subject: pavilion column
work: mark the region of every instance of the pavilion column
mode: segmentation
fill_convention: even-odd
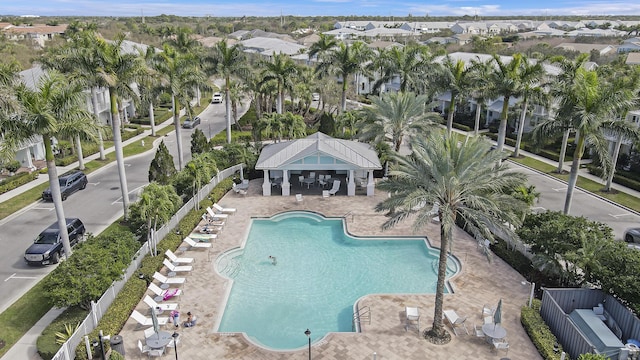
[[[271,184],[269,180],[269,170],[265,169],[264,172],[264,179],[262,187],[263,187],[263,196],[271,196]]]
[[[289,175],[288,170],[284,169],[283,172],[282,185],[281,183],[282,192],[282,196],[289,196],[290,194],[290,190]]]
[[[350,196],[355,196],[355,188],[356,190],[355,177],[354,170],[349,170],[348,180],[348,184],[347,188],[348,192],[347,195]]]
[[[374,196],[375,183],[374,180],[373,174],[373,170],[369,170],[368,173],[367,192],[367,196]]]

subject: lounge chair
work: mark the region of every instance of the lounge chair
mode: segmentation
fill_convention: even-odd
[[[169,249],[167,249],[165,253],[165,254],[170,261],[174,263],[185,264],[190,264],[194,262],[194,258],[178,257]]]
[[[191,237],[186,237],[184,240],[190,247],[195,248],[211,248],[212,246],[212,244],[208,242],[197,242],[190,238]]]
[[[205,227],[210,227],[214,228],[219,227],[221,228],[225,223],[225,221],[217,218],[213,219],[208,216],[208,214],[203,214],[201,217],[206,223]]]
[[[133,310],[132,315],[131,313],[130,317],[137,321],[140,325],[145,326],[153,326],[153,322],[152,318],[148,317],[145,316],[136,310]],[[169,318],[167,317],[157,317],[158,323],[160,325],[166,325],[168,322]]]
[[[188,237],[195,241],[212,241],[216,239],[217,238],[217,234],[197,233],[190,233]]]
[[[236,212],[237,210],[238,209],[232,208],[224,208],[218,204],[217,203],[213,203],[213,208],[219,213],[227,213],[232,214]]]
[[[332,195],[336,195],[340,188],[340,180],[335,180],[334,179],[332,188],[329,190],[329,194]]]
[[[154,293],[155,295],[163,298],[163,300],[166,300],[170,298],[176,296],[180,296],[182,293],[182,289],[172,288],[164,290],[159,287],[155,284],[154,283],[150,283],[148,289]]]
[[[183,284],[186,280],[185,278],[181,278],[175,277],[169,278],[165,276],[158,272],[154,272],[153,278],[157,280],[163,284],[170,284],[178,285]]]
[[[149,305],[152,310],[154,309],[169,310],[169,311],[177,309],[179,305],[176,303],[158,303],[152,298],[148,295],[145,295],[145,296],[144,300],[145,304]]]
[[[211,207],[207,207],[206,210],[209,217],[211,219],[214,221],[216,221],[216,219],[226,219],[228,216],[228,214],[217,213],[212,210]]]
[[[410,325],[415,325],[419,333],[420,329],[420,325],[419,322],[420,318],[419,311],[417,307],[405,307],[405,331],[407,331]]]
[[[163,263],[171,272],[189,272],[193,270],[193,266],[189,265],[177,266],[173,265],[169,260],[169,259],[164,258]]]
[[[247,190],[238,188],[234,182],[232,185],[232,190],[237,194],[243,195],[247,195]]]
[[[450,324],[452,328],[454,333],[456,336],[458,335],[456,329],[460,327],[464,329],[466,334],[468,335],[469,334],[467,329],[465,325],[466,317],[459,317],[455,311],[453,310],[446,310],[443,312],[444,316]]]

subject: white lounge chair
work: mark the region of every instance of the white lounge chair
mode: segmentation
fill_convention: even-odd
[[[154,311],[153,309],[170,310],[168,311],[175,310],[178,308],[179,304],[175,303],[158,303],[152,298],[148,295],[145,295],[145,297],[143,301]]]
[[[466,317],[462,317],[458,316],[456,312],[453,310],[446,310],[443,312],[444,316],[450,324],[456,336],[458,335],[456,329],[457,328],[462,327],[465,331],[465,332],[468,336],[468,331],[465,325]]]
[[[181,289],[173,288],[164,290],[159,287],[155,284],[154,283],[150,283],[148,287],[149,290],[153,292],[156,296],[159,296],[165,299],[176,296],[180,296],[182,294],[182,290]]]
[[[228,214],[217,213],[212,210],[211,207],[207,207],[206,210],[209,217],[211,219],[214,221],[217,219],[226,219],[228,216]]]
[[[165,253],[165,254],[170,261],[174,263],[185,264],[190,264],[194,262],[194,258],[178,257],[169,249],[167,249]]]
[[[212,246],[212,244],[208,242],[197,242],[190,238],[191,237],[186,237],[184,240],[187,244],[193,248],[211,248]]]
[[[169,260],[169,259],[164,258],[163,263],[171,272],[189,272],[193,270],[193,267],[190,265],[176,266],[172,264]]]
[[[185,278],[181,278],[175,277],[169,278],[165,276],[158,272],[154,272],[153,278],[157,280],[163,284],[170,284],[178,285],[183,284],[186,280]]]
[[[215,229],[217,227],[221,228],[225,223],[225,221],[217,218],[213,219],[206,214],[203,214],[201,217],[206,223],[205,227],[210,227]]]
[[[212,241],[216,239],[217,238],[217,234],[211,234],[195,233],[191,232],[188,237],[195,241]]]
[[[218,204],[217,203],[213,203],[213,208],[219,213],[227,213],[231,214],[236,212],[237,210],[238,209],[232,208],[224,208]]]
[[[130,317],[137,321],[140,325],[145,326],[153,326],[153,323],[152,318],[148,317],[145,316],[136,310],[133,310],[132,315],[131,313]],[[160,325],[166,325],[168,322],[169,318],[167,317],[157,317],[158,323]]]
[[[329,190],[329,194],[332,195],[336,195],[340,188],[340,180],[335,180],[334,179],[332,188]]]
[[[419,322],[420,318],[419,311],[417,307],[405,307],[405,331],[407,331],[409,327],[414,323],[417,329],[419,333],[420,330],[420,326]]]

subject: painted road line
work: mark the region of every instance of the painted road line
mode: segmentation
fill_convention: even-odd
[[[4,280],[5,282],[11,279],[38,279],[38,277],[22,276],[17,276],[16,277],[17,273],[15,273],[13,274]]]

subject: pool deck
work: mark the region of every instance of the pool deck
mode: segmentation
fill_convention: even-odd
[[[332,333],[312,346],[312,359],[373,359],[373,352],[377,353],[377,359],[499,359],[503,358],[536,360],[541,358],[520,324],[520,307],[527,302],[530,286],[522,285],[523,277],[495,255],[491,264],[477,248],[476,241],[458,228],[454,232],[453,253],[462,263],[462,270],[451,282],[455,293],[445,295],[444,310],[453,309],[461,316],[466,316],[469,335],[459,331],[460,336],[454,336],[449,327],[453,339],[448,345],[432,345],[420,337],[414,328],[404,331],[404,306],[419,306],[421,329],[432,326],[434,295],[370,295],[361,299],[360,306],[370,306],[372,322],[363,324],[361,333]],[[253,180],[246,196],[230,192],[220,201],[220,205],[239,209],[235,214],[228,217],[227,222],[210,250],[201,249],[178,252],[178,256],[195,257],[194,271],[185,275],[187,281],[182,287],[185,293],[167,302],[179,302],[183,320],[188,310],[197,316],[197,327],[176,329],[180,335],[178,354],[180,359],[307,359],[307,349],[288,352],[269,351],[253,345],[241,334],[215,333],[214,328],[221,314],[228,281],[215,273],[214,262],[220,253],[240,246],[248,233],[251,217],[259,216],[263,217],[290,210],[307,210],[338,217],[351,212],[347,219],[348,231],[355,235],[427,235],[433,247],[439,247],[439,224],[431,224],[419,233],[413,233],[410,219],[383,233],[380,226],[387,218],[373,209],[387,194],[377,191],[374,197],[359,196],[354,197],[338,196],[325,199],[318,195],[305,195],[302,204],[296,201],[295,196],[285,197],[278,196],[266,197],[261,196],[261,180]],[[507,354],[502,350],[497,352],[481,338],[474,337],[473,329],[474,323],[480,325],[483,303],[495,307],[502,297],[502,324],[506,329],[510,348]],[[145,358],[137,348],[137,340],[145,341],[142,330],[133,319],[129,319],[120,333],[123,337],[127,359]],[[149,317],[150,309],[141,300],[136,309]],[[164,354],[167,359],[175,356],[172,349]],[[173,331],[172,326],[168,325],[162,330]],[[300,336],[304,339],[304,329],[300,329]]]

